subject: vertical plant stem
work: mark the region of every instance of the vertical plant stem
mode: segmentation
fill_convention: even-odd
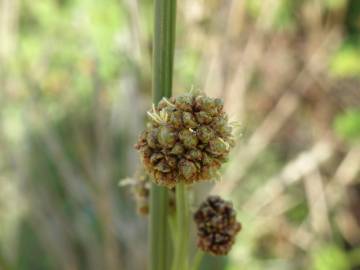
[[[169,222],[170,232],[172,243],[171,243],[173,248],[174,248],[177,242],[177,228],[176,219],[175,215],[169,215]]]
[[[203,251],[199,250],[198,249],[193,259],[192,263],[191,270],[199,270],[200,268],[201,262],[203,258],[204,255]]]
[[[153,62],[154,60],[153,81],[153,101],[157,103],[163,97],[170,97],[172,93],[172,82],[173,64],[174,52],[175,36],[176,14],[176,0],[155,0],[155,15],[154,44]]]
[[[160,187],[152,183],[150,194],[150,221],[149,225],[150,241],[149,260],[150,270],[166,270],[167,259],[166,254],[168,237],[167,218],[166,220],[167,212],[167,206],[168,196],[166,188]]]
[[[173,270],[188,270],[188,249],[189,227],[189,217],[188,200],[187,196],[186,187],[184,183],[179,183],[176,187],[176,207],[177,229],[177,241],[175,249],[175,254],[173,264]]]
[[[153,75],[153,103],[158,103],[162,97],[170,97],[172,92],[172,79],[175,35],[176,13],[176,0],[155,0],[154,28]],[[149,242],[149,270],[168,270],[167,264],[168,260],[167,256],[168,238],[167,214],[168,200],[168,192],[166,188],[152,184],[150,194],[150,212],[149,231],[150,237]]]

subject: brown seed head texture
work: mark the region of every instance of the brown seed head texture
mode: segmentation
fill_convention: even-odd
[[[134,198],[136,203],[137,211],[140,215],[147,215],[149,211],[149,202],[150,186],[150,182],[147,175],[146,174],[143,170],[138,170],[135,174],[132,182],[131,183],[131,192]]]
[[[152,112],[148,112],[150,120],[145,131],[141,134],[135,147],[139,152],[146,171],[151,175],[156,183],[162,185],[172,188],[179,182],[183,182],[189,184],[203,180],[210,180],[216,177],[221,166],[227,158],[230,150],[234,145],[234,141],[232,135],[232,128],[229,124],[227,115],[223,110],[223,103],[221,99],[216,99],[210,98],[203,94],[186,94],[173,98],[161,100],[157,106],[153,106]]]
[[[151,182],[150,183],[150,178],[143,169],[138,169],[133,178],[131,178],[131,193],[135,201],[138,214],[145,216],[149,213],[150,186]],[[169,191],[169,210],[174,213],[176,204],[175,199],[175,187]]]
[[[205,202],[204,201],[194,215],[194,219],[196,224],[198,239],[197,245],[202,250],[216,256],[226,255],[230,250],[235,241],[236,234],[241,230],[241,224],[236,221],[236,214],[231,203],[223,200],[218,196],[209,196]]]

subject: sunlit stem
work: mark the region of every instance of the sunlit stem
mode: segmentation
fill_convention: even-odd
[[[199,270],[201,265],[201,261],[202,261],[204,255],[203,251],[202,251],[198,249],[193,259],[191,266],[191,270]]]
[[[173,265],[172,270],[188,270],[188,252],[189,246],[188,248],[189,234],[189,213],[188,200],[185,183],[179,183],[176,187],[176,223],[177,235]]]
[[[176,0],[155,0],[154,24],[153,55],[153,103],[156,104],[164,97],[170,97],[172,92],[172,79],[175,35],[176,11]],[[159,186],[153,183],[150,192],[150,209],[149,232],[149,261],[148,265],[150,270],[168,270],[169,255],[168,248],[169,235],[168,228],[168,192],[167,188]],[[157,114],[150,113],[149,116],[156,121],[160,120]]]

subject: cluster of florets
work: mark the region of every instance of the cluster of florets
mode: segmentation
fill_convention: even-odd
[[[171,188],[175,186],[177,182],[182,182],[190,184],[202,180],[209,180],[217,178],[218,172],[222,164],[227,160],[229,152],[234,143],[232,136],[232,127],[228,122],[228,118],[226,114],[223,110],[223,100],[210,98],[203,94],[185,94],[175,98],[165,99],[161,100],[157,106],[154,105],[152,111],[148,113],[150,120],[145,131],[141,134],[135,147],[139,150],[143,164],[146,170],[153,178],[157,184],[164,185]]]
[[[135,174],[134,177],[130,178],[124,179],[120,185],[129,185],[131,188],[131,192],[136,204],[137,212],[141,215],[146,216],[149,212],[150,187],[151,185],[150,178],[143,169],[138,169]],[[169,191],[169,195],[168,200],[169,204],[168,205],[170,213],[175,211],[175,187]]]
[[[217,196],[209,196],[205,202],[204,201],[194,215],[194,219],[197,227],[198,242],[197,243],[200,249],[213,255],[226,255],[230,250],[235,241],[236,234],[241,230],[241,224],[236,219],[236,213],[231,203],[223,200]]]
[[[150,186],[150,182],[147,175],[141,170],[136,173],[134,179],[133,178],[130,184],[131,184],[131,188],[132,194],[135,200],[137,209],[137,212],[142,215],[147,215],[149,212],[149,204]]]

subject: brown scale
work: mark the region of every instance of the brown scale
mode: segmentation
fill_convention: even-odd
[[[136,204],[137,212],[141,215],[147,215],[149,212],[149,205],[150,189],[150,185],[151,183],[149,177],[144,171],[145,170],[138,170],[135,174],[135,175],[130,184],[131,184],[131,192],[135,200]],[[174,188],[170,190],[168,199],[169,201],[169,207],[170,213],[175,211],[175,188]]]
[[[236,234],[241,230],[241,224],[236,221],[236,214],[231,203],[223,200],[218,196],[209,196],[201,205],[194,215],[194,219],[197,227],[198,240],[197,244],[200,249],[215,256],[226,255],[230,250],[235,241]]]
[[[147,215],[149,211],[149,195],[150,183],[148,179],[148,177],[144,172],[143,170],[138,170],[135,175],[133,180],[131,183],[131,191],[136,203],[137,211],[140,215]]]
[[[223,100],[210,98],[202,94],[185,94],[175,98],[165,99],[161,100],[157,106],[153,106],[152,112],[148,112],[150,120],[145,131],[141,134],[135,147],[139,152],[146,171],[151,175],[155,183],[172,188],[179,182],[183,182],[189,184],[200,181],[207,180],[211,180],[218,177],[218,172],[222,164],[227,160],[230,150],[234,145],[234,140],[232,136],[232,127],[228,122],[227,116],[223,110]]]

